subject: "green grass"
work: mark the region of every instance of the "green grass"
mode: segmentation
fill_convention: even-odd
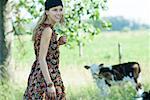
[[[103,33],[96,36],[91,43],[89,40],[87,43],[83,48],[83,56],[79,57],[78,47],[76,45],[74,49],[69,49],[64,46],[60,47],[61,54],[60,57],[60,68],[65,87],[66,87],[66,91],[67,97],[68,100],[134,100],[133,97],[135,94],[135,92],[131,85],[128,85],[124,87],[115,86],[111,88],[111,93],[108,97],[104,97],[106,98],[99,96],[100,92],[91,76],[90,71],[84,69],[84,65],[96,63],[98,64],[103,63],[107,65],[116,64],[118,64],[118,43],[122,44],[121,45],[122,55],[122,62],[135,61],[139,62],[142,68],[142,77],[143,83],[145,90],[150,90],[150,83],[149,79],[150,67],[150,33],[149,29],[144,31],[139,31],[121,32]],[[12,100],[21,100],[25,89],[27,80],[30,70],[32,64],[35,59],[34,55],[33,44],[31,40],[31,36],[29,35],[25,35],[27,36],[22,36],[20,37],[22,41],[23,45],[23,47],[15,38],[15,45],[13,53],[14,55],[16,71],[15,72],[15,83],[10,83],[12,87],[10,88],[12,92],[10,93],[9,87],[5,93],[10,95],[10,98],[12,95]],[[0,89],[6,89],[1,86]],[[1,99],[4,100],[6,99]]]
[[[80,67],[79,65],[85,64],[98,63],[113,64],[118,63],[118,43],[122,44],[121,45],[122,57],[122,62],[131,61],[139,61],[143,63],[148,63],[148,61],[150,58],[150,39],[149,41],[150,34],[147,33],[150,31],[136,31],[132,32],[126,32],[118,33],[120,32],[107,33],[103,33],[98,35],[94,38],[92,42],[87,42],[87,43],[83,48],[83,57],[79,57],[78,47],[76,45],[74,49],[69,49],[65,47],[64,46],[60,47],[61,53],[61,66],[65,68],[69,65],[78,65],[75,67]],[[34,56],[33,44],[31,40],[31,36],[29,35],[20,37],[22,41],[23,45],[23,47],[16,39],[15,44],[14,53],[15,59],[17,63],[26,64],[30,62],[34,61],[35,57]],[[21,62],[20,60],[21,58]]]
[[[79,66],[80,65],[95,63],[115,64],[118,63],[118,43],[122,44],[121,45],[122,55],[122,62],[133,61],[138,61],[139,63],[143,63],[149,65],[146,63],[150,62],[148,61],[150,58],[150,39],[149,41],[150,33],[149,35],[147,31],[134,31],[136,32],[123,33],[125,32],[120,33],[116,32],[110,33],[104,33],[96,36],[92,42],[87,42],[87,43],[83,49],[84,54],[83,57],[79,57],[78,54],[78,47],[77,47],[73,50],[68,49],[64,47],[61,48],[61,60],[62,65],[66,67],[67,66],[70,64]]]

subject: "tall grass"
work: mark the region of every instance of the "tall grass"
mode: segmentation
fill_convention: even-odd
[[[91,76],[90,71],[84,69],[84,65],[88,65],[90,64],[97,63],[98,64],[103,63],[107,65],[116,64],[118,64],[118,43],[122,44],[121,45],[122,55],[122,62],[135,61],[139,62],[141,66],[142,70],[142,74],[143,80],[142,82],[144,86],[145,90],[150,90],[150,83],[149,79],[150,67],[150,37],[149,30],[147,31],[139,31],[123,32],[119,32],[103,33],[96,36],[92,42],[88,41],[86,45],[83,48],[83,56],[79,58],[78,48],[76,45],[74,49],[69,49],[64,46],[60,47],[61,54],[60,57],[60,68],[65,87],[66,87],[66,95],[68,100],[135,100],[132,98],[136,95],[135,91],[131,85],[127,85],[122,87],[118,86],[115,86],[111,88],[111,92],[109,96],[105,97],[100,96],[100,90],[97,88],[95,83]],[[30,34],[25,36],[21,36],[21,39],[24,46],[21,45],[17,39],[15,39],[15,44],[14,53],[13,51],[15,62],[16,70],[14,74],[15,76],[15,83],[10,83],[11,87],[9,88],[10,90],[5,91],[5,93],[12,96],[12,100],[21,100],[24,91],[26,87],[27,79],[33,62],[35,58],[34,55],[33,43],[32,43]],[[0,85],[0,89],[6,90],[4,86]],[[13,91],[11,95],[9,91]],[[0,98],[1,100],[5,100],[4,98]]]

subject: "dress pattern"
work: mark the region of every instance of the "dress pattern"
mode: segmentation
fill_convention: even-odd
[[[46,95],[47,93],[47,86],[44,77],[40,68],[38,59],[40,47],[40,42],[42,34],[42,31],[47,27],[51,27],[52,29],[53,30],[53,26],[52,28],[51,25],[42,23],[36,31],[37,32],[35,36],[34,48],[36,57],[36,59],[33,64],[31,70],[30,74],[28,78],[28,81],[26,90],[23,97],[23,100],[44,100],[42,99],[48,100],[52,100]],[[59,69],[59,47],[57,38],[57,34],[53,31],[52,33],[51,39],[49,45],[48,51],[47,53],[46,60],[50,76],[54,84],[56,91],[57,99],[55,100],[66,100],[65,95],[65,90]]]

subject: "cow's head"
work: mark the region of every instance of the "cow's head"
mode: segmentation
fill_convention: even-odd
[[[86,69],[90,69],[92,74],[93,78],[97,78],[96,79],[100,77],[99,75],[100,71],[103,66],[103,64],[97,65],[98,64],[93,64],[89,66],[88,65],[84,66]]]
[[[104,78],[110,80],[112,79],[111,69],[108,67],[104,67],[104,64],[98,64],[100,65],[94,64],[90,65],[92,66],[86,66],[88,65],[84,66],[86,69],[90,69],[92,74],[93,78],[97,78],[95,79],[99,78],[101,79]]]

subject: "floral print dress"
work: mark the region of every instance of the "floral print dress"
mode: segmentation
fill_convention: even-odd
[[[36,31],[37,32],[35,36],[34,48],[36,57],[36,59],[32,66],[32,68],[29,76],[28,79],[27,87],[23,97],[23,100],[51,100],[51,99],[47,97],[46,92],[47,94],[47,88],[46,83],[44,77],[40,68],[38,59],[40,47],[40,42],[42,34],[42,31],[47,27],[51,27],[53,29],[50,24],[46,24],[42,23]],[[50,76],[54,84],[56,91],[57,99],[55,100],[64,100],[66,99],[65,96],[63,81],[62,82],[61,75],[59,69],[59,47],[57,38],[57,34],[53,31],[52,34],[48,50],[47,54],[46,59],[47,64]]]

